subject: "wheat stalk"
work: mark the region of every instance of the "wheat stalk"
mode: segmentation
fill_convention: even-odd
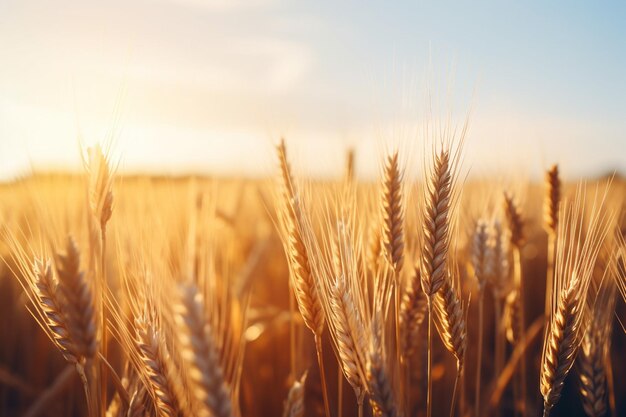
[[[485,287],[490,266],[488,263],[490,259],[488,244],[489,236],[487,222],[483,220],[478,220],[474,233],[471,255],[472,266],[474,270],[474,274],[477,280],[479,293],[478,308],[478,330],[477,365],[475,391],[475,416],[480,415],[480,395],[481,381],[484,319],[484,299]]]
[[[554,281],[555,292],[553,296],[551,320],[545,336],[540,379],[540,390],[544,400],[544,416],[548,416],[560,397],[565,379],[573,364],[582,341],[586,326],[585,305],[593,271],[599,251],[607,234],[610,218],[604,211],[604,203],[606,192],[599,204],[595,201],[586,228],[584,219],[585,211],[581,208],[584,198],[584,194],[580,188],[573,206],[564,205],[561,217],[563,221],[559,227],[557,242],[557,258]]]
[[[330,417],[330,409],[326,389],[325,373],[323,365],[322,340],[322,335],[324,327],[324,315],[322,305],[319,296],[317,283],[311,272],[310,262],[303,236],[304,221],[299,199],[288,162],[285,143],[282,139],[277,148],[282,181],[282,208],[280,217],[281,229],[285,251],[289,260],[291,283],[300,312],[306,325],[314,333],[323,394],[326,417]],[[292,356],[295,351],[295,346],[292,346]],[[292,328],[292,345],[294,333]]]
[[[94,222],[88,222],[91,235],[91,270],[97,278],[96,293],[100,322],[98,327],[100,332],[101,353],[106,359],[108,350],[107,312],[104,306],[104,300],[108,287],[105,267],[106,263],[106,226],[112,215],[113,207],[113,194],[112,190],[113,176],[109,162],[101,147],[97,146],[88,150],[87,170],[89,175],[88,196],[92,217],[99,227],[100,239],[98,240],[93,230]],[[108,398],[107,390],[108,386],[108,369],[102,360],[99,369],[100,398],[104,399]],[[100,402],[100,415],[104,414],[105,401]],[[95,262],[98,255],[100,262]]]
[[[550,305],[552,290],[552,286],[554,270],[554,265],[556,238],[558,223],[559,206],[561,198],[561,181],[559,177],[559,172],[558,165],[554,164],[545,174],[544,220],[544,226],[548,234],[547,274],[546,284],[545,313],[548,318],[550,311]]]
[[[513,194],[504,192],[504,211],[507,222],[510,244],[513,250],[513,280],[517,293],[518,300],[515,311],[518,322],[515,326],[519,331],[519,342],[525,345],[525,329],[526,329],[524,308],[525,304],[525,297],[522,267],[522,247],[526,240],[525,231],[526,224],[519,202],[514,198]],[[521,409],[522,416],[526,416],[526,402],[527,394],[526,371],[526,356],[522,355],[520,359],[520,365],[518,370],[520,390],[520,397],[516,403]]]
[[[427,417],[431,417],[432,409],[432,377],[431,373],[432,363],[432,336],[433,298],[445,283],[447,270],[447,260],[450,242],[450,233],[451,213],[453,194],[453,182],[454,164],[450,157],[449,149],[444,149],[434,156],[434,163],[430,173],[426,179],[426,202],[422,219],[423,245],[421,256],[421,287],[427,297],[428,321],[428,361]]]

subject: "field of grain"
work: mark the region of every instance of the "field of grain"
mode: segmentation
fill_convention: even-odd
[[[347,152],[344,177],[320,182],[301,175],[289,158],[289,142],[280,142],[275,151],[276,173],[268,179],[135,177],[118,174],[112,161],[97,146],[89,151],[84,175],[38,174],[0,187],[0,406],[1,416],[82,416],[95,417],[200,416],[317,416],[334,417],[365,416],[626,416],[626,376],[624,312],[626,246],[624,242],[626,182],[617,177],[588,179],[574,178],[547,166],[545,182],[506,182],[497,177],[467,179],[460,141],[436,142],[419,161],[423,174],[414,177],[405,173],[406,157],[401,149],[380,155],[381,171],[377,182],[359,181],[353,151]]]

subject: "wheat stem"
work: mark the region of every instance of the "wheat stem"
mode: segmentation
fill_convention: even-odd
[[[324,366],[323,359],[322,340],[321,335],[315,335],[315,343],[318,363],[320,374],[321,385],[323,397],[325,413],[326,417],[331,417],[330,408],[328,399],[327,388]]]
[[[428,296],[428,303],[427,301],[428,311],[428,329],[427,334],[428,344],[427,353],[428,351],[427,364],[427,417],[432,417],[432,337],[433,311],[432,298]]]
[[[481,381],[483,341],[484,315],[484,301],[485,289],[484,285],[479,287],[478,314],[477,356],[475,388],[475,416],[480,416]]]
[[[515,246],[513,250],[514,264],[514,280],[519,292],[519,298],[518,327],[520,330],[520,338],[518,342],[525,346],[526,329],[525,325],[524,300],[524,286],[522,276],[521,251],[519,247]],[[521,353],[519,370],[520,380],[520,398],[519,405],[521,409],[521,415],[526,416],[526,403],[527,397],[526,393],[527,389],[526,382],[526,357],[525,353]]]

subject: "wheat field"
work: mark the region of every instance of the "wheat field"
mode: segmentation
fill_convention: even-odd
[[[426,148],[420,175],[409,176],[402,148],[379,155],[381,170],[377,182],[360,181],[353,150],[347,151],[343,178],[321,181],[301,176],[291,160],[289,142],[280,141],[275,151],[276,171],[270,179],[126,176],[116,172],[116,162],[98,147],[88,150],[84,175],[35,174],[0,187],[0,415],[118,417],[179,416],[326,416],[626,416],[626,372],[623,298],[626,294],[625,182],[617,177],[583,179],[570,177],[555,165],[546,168],[545,181],[507,183],[499,178],[466,179],[462,140],[448,140]]]

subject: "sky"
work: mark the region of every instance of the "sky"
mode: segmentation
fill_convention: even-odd
[[[615,170],[626,172],[626,7],[625,2],[539,1],[431,1],[378,1],[190,0],[112,0],[104,2],[77,0],[0,0],[0,178],[11,178],[39,169],[81,169],[80,147],[110,140],[121,171],[167,174],[204,173],[263,175],[274,173],[273,145],[284,135],[298,171],[314,175],[335,175],[341,172],[346,148],[355,147],[359,175],[372,176],[378,172],[383,153],[398,146],[416,166],[433,135],[425,133],[427,126],[470,124],[464,147],[464,165],[472,175],[502,174],[536,176],[551,163],[559,162],[566,177],[596,175]]]

